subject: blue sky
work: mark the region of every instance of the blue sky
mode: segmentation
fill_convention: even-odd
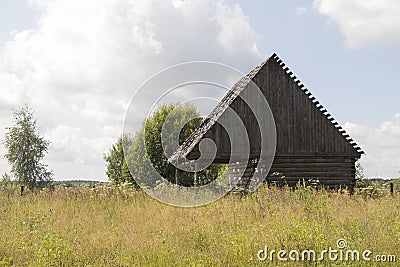
[[[36,20],[39,16],[38,12],[33,8],[27,4],[26,0],[3,0],[1,4],[0,15],[2,19],[2,23],[0,25],[0,42],[3,44],[8,41],[12,41],[12,32],[18,30],[30,28],[34,25]]]
[[[211,60],[231,65],[246,73],[275,51],[298,77],[362,147],[367,154],[361,159],[368,177],[395,177],[400,175],[400,117],[398,72],[400,68],[400,3],[396,0],[359,0],[263,1],[259,0],[237,1],[178,0],[126,1],[31,0],[3,0],[0,5],[0,86],[2,93],[0,100],[0,129],[11,124],[11,109],[28,102],[36,112],[41,131],[52,142],[46,162],[55,170],[57,179],[105,179],[102,155],[120,134],[125,111],[135,89],[151,75],[170,65],[193,60]],[[0,171],[9,170],[7,163],[0,159]]]
[[[338,26],[325,15],[319,13],[311,7],[311,1],[241,1],[240,3],[252,26],[260,37],[259,44],[260,50],[268,55],[273,51],[277,51],[300,78],[336,116],[340,122],[351,121],[377,126],[383,121],[399,111],[398,102],[400,98],[400,90],[398,90],[396,74],[400,68],[399,46],[368,44],[361,48],[353,49],[347,47],[343,35]],[[300,7],[307,8],[300,16],[295,10]],[[400,33],[400,27],[396,33]]]

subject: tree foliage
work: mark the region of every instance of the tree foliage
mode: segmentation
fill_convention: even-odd
[[[7,130],[4,143],[7,151],[5,157],[12,166],[11,172],[19,183],[26,186],[30,189],[46,185],[48,183],[52,180],[53,172],[47,169],[47,165],[42,163],[41,161],[47,152],[50,142],[41,137],[37,129],[36,120],[33,115],[33,112],[27,105],[17,110],[14,110],[14,126],[5,128]]]
[[[109,180],[117,184],[127,182],[134,183],[134,180],[127,167],[126,161],[124,156],[123,147],[124,147],[124,142],[128,142],[130,139],[121,135],[118,139],[117,143],[112,145],[111,149],[108,153],[104,155],[104,159],[107,164],[106,175],[108,176]],[[125,143],[127,146],[130,143]]]
[[[202,120],[200,115],[194,106],[190,105],[168,104],[170,105],[162,105],[156,110],[152,116],[145,121],[144,126],[144,141],[147,153],[156,171],[163,177],[171,182],[175,182],[175,175],[176,169],[169,161],[165,152],[169,150],[169,154],[173,153],[175,148],[171,148],[169,143],[166,143],[163,149],[161,138],[163,125],[165,128],[163,134],[165,134],[165,140],[171,140],[180,129],[180,125],[185,124],[179,134],[179,145],[183,143],[200,124]],[[179,176],[183,185],[190,185],[193,178],[183,173]],[[167,116],[170,116],[170,121],[166,122]]]
[[[200,124],[202,119],[195,107],[191,105],[169,104],[165,104],[158,107],[152,115],[144,121],[142,127],[130,140],[127,150],[126,160],[129,164],[130,170],[137,180],[146,179],[146,184],[152,185],[152,181],[148,180],[154,178],[154,183],[157,183],[157,173],[172,183],[175,183],[175,175],[176,169],[172,164],[168,162],[166,151],[171,155],[175,148],[169,146],[168,141],[163,149],[161,135],[164,134],[164,140],[171,140],[178,130],[181,129],[178,140],[180,146]],[[213,165],[198,173],[202,184],[207,183],[217,177],[221,169],[219,165]],[[193,185],[193,173],[180,172],[180,185],[189,186]],[[170,124],[164,130],[165,124]],[[165,121],[169,117],[168,122]]]

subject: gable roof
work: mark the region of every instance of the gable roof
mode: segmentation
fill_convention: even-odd
[[[279,65],[292,79],[297,85],[298,89],[303,91],[313,103],[315,107],[319,109],[326,118],[336,129],[360,155],[365,153],[361,149],[345,130],[344,130],[327,110],[316,99],[312,94],[289,69],[275,53],[263,62],[233,85],[232,89],[228,92],[220,102],[193,133],[185,141],[178,149],[168,160],[173,162],[186,157],[192,151],[205,135],[215,124],[228,107],[229,107],[244,89],[248,86],[251,81],[255,82],[256,77],[266,64],[273,61]]]

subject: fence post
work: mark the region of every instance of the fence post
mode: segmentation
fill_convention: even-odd
[[[392,195],[393,197],[394,191],[394,186],[393,182],[390,182],[389,187],[391,197]]]
[[[176,167],[175,176],[175,184],[178,185],[179,183],[179,169],[180,168]]]
[[[180,175],[178,165],[178,160],[176,160],[175,163],[175,184],[178,185],[179,183],[180,177],[179,177]]]
[[[198,164],[196,161],[195,165],[194,180],[194,186],[197,187],[199,183],[198,174],[197,167],[198,169]]]

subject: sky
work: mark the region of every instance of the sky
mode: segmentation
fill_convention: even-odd
[[[34,109],[40,131],[51,143],[45,161],[54,172],[56,180],[77,179],[106,181],[104,155],[122,132],[125,113],[136,90],[152,75],[172,65],[190,61],[212,61],[226,64],[246,73],[275,52],[281,57],[293,72],[351,135],[366,153],[361,160],[366,176],[389,178],[400,177],[400,94],[398,78],[400,67],[400,0],[284,0],[280,1],[264,0],[183,0],[117,0],[0,0],[0,135],[2,140],[6,127],[12,125],[12,110],[26,103]],[[4,157],[5,149],[0,144],[0,173],[9,172],[10,168]]]

